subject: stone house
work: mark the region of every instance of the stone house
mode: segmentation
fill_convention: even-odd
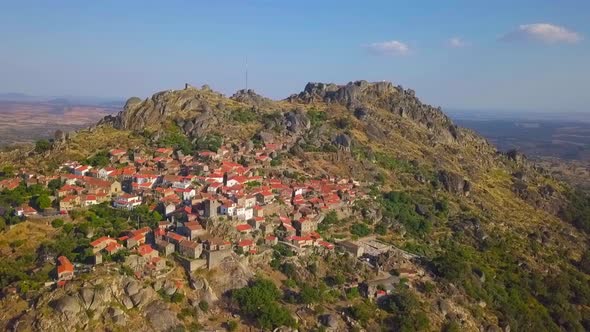
[[[180,242],[179,247],[179,251],[182,255],[192,259],[196,259],[200,257],[203,249],[202,244],[187,240],[185,240]]]
[[[74,275],[74,266],[66,256],[60,256],[57,260],[57,279],[60,281],[70,280],[73,279]]]
[[[175,245],[167,241],[159,239],[155,241],[156,248],[159,252],[165,256],[167,256],[175,252]]]
[[[316,231],[317,229],[317,224],[314,220],[307,219],[301,218],[303,219],[295,220],[293,223],[293,225],[298,232],[299,236],[304,236],[311,233]]]

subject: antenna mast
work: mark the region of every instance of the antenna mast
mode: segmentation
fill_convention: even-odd
[[[247,91],[248,89],[248,60],[246,55],[245,62],[245,85]]]

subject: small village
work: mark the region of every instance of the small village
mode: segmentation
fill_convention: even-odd
[[[51,181],[59,178],[61,186],[55,193],[55,206],[60,208],[40,211],[26,204],[15,210],[15,214],[24,218],[36,218],[39,214],[65,216],[71,212],[100,204],[108,204],[113,209],[131,211],[143,205],[163,216],[154,229],[146,226],[128,230],[116,236],[102,236],[91,240],[92,265],[99,266],[121,252],[126,252],[124,264],[138,279],[157,276],[166,270],[168,257],[172,254],[188,272],[214,268],[228,255],[256,256],[280,243],[300,256],[310,252],[322,254],[334,251],[337,244],[326,241],[317,231],[318,226],[329,211],[346,212],[356,200],[365,196],[360,184],[351,179],[326,178],[314,179],[295,179],[273,175],[273,156],[278,156],[282,149],[281,144],[265,144],[257,149],[239,148],[223,146],[216,151],[201,151],[190,157],[170,148],[158,148],[151,153],[114,149],[109,151],[109,166],[94,167],[76,162],[66,162],[59,168],[59,173],[49,177],[26,173],[22,174],[27,185],[37,184],[46,185]],[[392,249],[387,245],[373,253],[368,252],[375,246],[343,240],[339,247],[356,257],[375,257]],[[65,255],[57,259],[56,270],[57,284],[62,287],[79,273]],[[0,190],[15,188],[23,179],[15,178],[0,181]],[[380,295],[384,290],[370,290],[369,297]]]

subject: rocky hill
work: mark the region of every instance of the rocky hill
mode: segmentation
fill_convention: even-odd
[[[353,178],[371,190],[369,198],[357,203],[346,216],[325,231],[324,237],[337,239],[348,234],[351,225],[362,223],[382,241],[416,255],[412,267],[425,272],[429,281],[412,284],[408,294],[405,290],[361,316],[362,304],[347,299],[324,302],[321,310],[292,304],[286,292],[284,306],[299,316],[301,330],[312,330],[305,322],[308,318],[350,310],[359,323],[351,325],[368,330],[412,330],[549,331],[590,329],[590,260],[588,236],[590,229],[590,200],[556,180],[516,151],[504,155],[475,132],[457,126],[439,108],[421,103],[414,91],[386,82],[355,81],[345,85],[308,83],[303,91],[278,102],[265,98],[250,90],[242,90],[228,98],[206,86],[198,88],[187,85],[184,89],[159,92],[144,100],[130,98],[117,116],[107,116],[94,127],[55,140],[49,151],[20,150],[2,153],[0,163],[40,169],[46,172],[67,160],[88,158],[98,151],[124,147],[139,151],[165,145],[190,154],[216,139],[226,146],[281,144],[287,147],[286,152],[275,156],[282,164],[270,167],[269,174]],[[55,311],[66,316],[75,314],[78,326],[116,326],[128,316],[141,321],[160,311],[175,312],[181,308],[156,301],[121,309],[122,299],[129,287],[128,280],[111,281],[100,305],[102,321],[94,324],[87,313],[94,310],[87,288],[97,289],[94,284],[72,285],[61,294],[31,296],[32,310],[21,318],[41,330],[55,327],[56,321],[47,321]],[[335,259],[320,262],[311,275],[289,276],[287,280],[324,280],[333,276],[330,270],[343,269],[350,280],[362,278],[363,269],[348,271],[342,261]],[[253,272],[266,276],[289,274],[270,270],[267,262],[253,265]],[[222,291],[216,310],[231,312],[236,308],[224,304]],[[167,328],[184,324],[173,314],[169,314]],[[304,274],[312,262],[296,261]],[[164,330],[151,322],[154,330]],[[4,298],[3,307],[12,302]],[[58,302],[49,300],[64,295]],[[155,293],[153,285],[145,288]]]

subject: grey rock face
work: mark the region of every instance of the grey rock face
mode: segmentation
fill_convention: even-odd
[[[369,112],[368,109],[361,107],[359,107],[355,109],[354,114],[355,117],[360,120],[364,120],[369,116]]]
[[[250,89],[243,89],[238,91],[233,95],[229,98],[231,99],[251,105],[256,106],[264,106],[273,102],[271,100],[256,93]]]
[[[124,312],[121,309],[113,307],[111,307],[107,310],[105,315],[107,319],[109,319],[116,325],[122,326],[126,325],[126,316]]]
[[[54,138],[56,142],[58,142],[65,141],[67,137],[65,133],[61,130],[56,130],[54,134]]]
[[[125,295],[124,294],[121,298],[121,301],[123,305],[124,305],[126,309],[132,309],[134,306],[133,302],[129,296]]]
[[[166,281],[163,287],[164,291],[166,294],[171,296],[172,295],[177,291],[176,285],[172,282],[170,281]]]
[[[168,331],[180,325],[181,323],[178,319],[176,313],[170,310],[167,305],[163,302],[158,300],[153,302],[145,308],[145,315],[147,320],[151,325],[154,330],[159,331]]]
[[[506,156],[511,160],[512,160],[518,164],[523,164],[527,159],[525,155],[518,151],[514,149],[510,150],[511,151],[506,152]]]
[[[284,118],[284,123],[287,130],[294,133],[298,133],[305,130],[309,130],[311,125],[310,121],[306,115],[303,111],[298,109],[298,110],[293,111],[285,113]]]
[[[461,175],[451,172],[444,170],[438,172],[438,179],[441,183],[446,191],[456,194],[467,195],[469,194],[471,187],[469,181],[465,180]]]
[[[320,322],[327,327],[337,330],[341,327],[340,324],[340,320],[339,320],[337,315],[333,314],[327,314],[320,317]]]
[[[140,103],[141,103],[141,99],[137,97],[130,97],[126,102],[124,106],[124,109],[130,109],[136,106]]]
[[[144,306],[150,302],[153,298],[155,294],[152,288],[145,288],[140,290],[137,294],[131,296],[131,300],[134,306],[139,308]]]
[[[287,99],[292,100],[298,99],[306,102],[319,101],[319,100],[330,103],[332,102],[348,104],[353,104],[358,102],[368,96],[377,97],[385,95],[394,91],[395,89],[390,82],[380,82],[370,83],[366,81],[355,81],[345,85],[341,85],[320,83],[308,83],[305,88],[304,91],[297,95],[293,95]]]
[[[264,144],[266,144],[274,142],[274,135],[270,132],[266,131],[262,131],[258,133],[257,136]]]
[[[52,302],[51,305],[57,312],[64,314],[76,314],[82,310],[82,306],[76,297],[72,296],[66,295]]]
[[[136,280],[130,280],[125,287],[125,293],[130,296],[137,294],[139,291],[141,286],[140,285]]]
[[[332,142],[340,148],[349,151],[352,145],[352,141],[351,137],[345,134],[342,133],[335,136]]]

